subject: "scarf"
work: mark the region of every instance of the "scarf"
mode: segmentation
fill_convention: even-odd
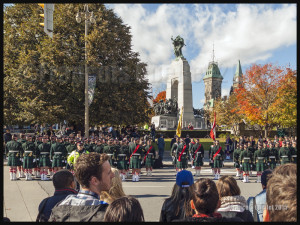
[[[247,205],[246,201],[244,197],[239,195],[235,195],[237,196],[226,196],[221,198],[221,205],[219,209],[216,211],[220,212],[233,211],[238,212],[242,212],[246,209]]]

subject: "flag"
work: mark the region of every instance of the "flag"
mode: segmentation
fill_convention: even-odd
[[[214,112],[214,122],[212,128],[210,132],[210,137],[214,140],[215,140],[216,132],[215,128],[216,124],[216,112]]]
[[[181,113],[179,119],[177,128],[176,133],[177,136],[180,137],[181,137],[181,133],[182,123],[183,107],[181,109]]]

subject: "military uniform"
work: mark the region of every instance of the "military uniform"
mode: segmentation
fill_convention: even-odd
[[[293,163],[297,163],[297,148],[296,147],[292,147],[290,153],[291,151],[291,162]]]
[[[103,153],[107,154],[109,157],[109,162],[111,166],[114,166],[114,147],[111,145],[109,144],[105,146],[103,150]]]
[[[253,156],[251,152],[248,150],[244,150],[242,151],[241,152],[240,157],[240,161],[242,164],[242,171],[244,171],[244,178],[243,182],[249,182],[249,173],[248,173],[251,169],[252,156]]]
[[[6,165],[10,166],[10,180],[17,180],[16,174],[17,170],[17,168],[16,167],[21,165],[20,157],[23,153],[23,149],[20,142],[18,142],[15,140],[11,140],[6,143],[5,150],[6,155],[8,158],[8,164]]]
[[[170,152],[172,157],[172,162],[175,167],[176,167],[177,157],[176,153],[178,146],[178,144],[180,143],[177,142],[173,143],[173,144]]]
[[[148,168],[152,168],[153,166],[156,155],[155,149],[152,145],[147,145],[145,148],[145,157],[146,155],[145,162],[145,167]],[[152,147],[148,154],[147,153],[149,149],[151,146],[152,146]]]
[[[241,150],[240,148],[236,148],[233,153],[234,165],[235,168],[239,169],[240,167],[241,162],[240,159]]]
[[[104,153],[103,152],[103,148],[105,146],[101,143],[102,144],[97,144],[100,142],[96,142],[98,143],[94,146],[94,152],[96,152],[100,154]]]
[[[291,151],[289,151],[288,147],[281,147],[279,151],[279,154],[278,155],[281,162],[281,165],[285,164],[290,162],[291,158]]]
[[[266,168],[267,151],[262,149],[259,149],[255,151],[254,156],[254,160],[256,164],[256,171],[261,172],[263,172]]]
[[[133,149],[133,151],[129,152],[132,154],[130,160],[130,168],[133,169],[140,169],[141,167],[141,161],[143,157],[144,150],[143,146],[139,145],[139,147],[135,153],[133,155],[133,153],[134,149],[132,148],[129,150],[132,150]],[[137,145],[136,146],[137,148]]]
[[[52,161],[52,168],[57,167],[63,167],[67,158],[67,151],[65,147],[62,143],[56,142],[51,145],[50,153],[50,157]]]
[[[117,161],[117,168],[120,170],[127,170],[128,168],[128,160],[130,156],[129,149],[130,148],[126,145],[122,145],[121,144],[120,149],[116,157]]]
[[[222,147],[219,153],[214,157],[216,158],[213,158],[214,156],[217,152],[220,147],[220,145],[215,145],[212,150],[211,153],[211,158],[213,161],[213,168],[221,168],[223,167],[224,153],[222,149]]]
[[[273,170],[274,169],[276,168],[276,165],[279,160],[278,156],[278,152],[277,148],[273,147],[271,147],[269,151],[268,158],[268,160],[269,168]]]
[[[204,150],[202,143],[201,146],[197,152],[197,150],[200,145],[200,143],[195,143],[192,147],[191,152],[192,158],[193,156],[193,166],[198,167],[199,167],[203,166]]]
[[[187,163],[188,165],[187,161],[189,158],[189,153],[188,146],[183,143],[180,143],[178,146],[177,150],[176,151],[177,160],[176,164],[177,168],[182,169],[186,169],[187,167]],[[185,148],[185,149],[183,153],[181,154],[181,151],[182,153],[184,146]],[[181,157],[179,156],[181,155]]]
[[[42,143],[38,146],[39,154],[39,167],[50,167],[51,165],[50,157],[50,153],[51,145],[48,143]]]
[[[32,180],[32,169],[34,166],[34,157],[36,150],[36,148],[34,142],[30,141],[28,141],[22,145],[24,151],[23,158],[23,167],[25,171],[26,177],[25,181],[26,180]]]

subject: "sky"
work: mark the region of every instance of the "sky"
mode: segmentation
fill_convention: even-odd
[[[296,4],[106,4],[106,8],[111,8],[122,19],[124,23],[131,27],[132,41],[132,47],[133,51],[139,52],[141,60],[147,64],[147,77],[152,87],[154,97],[161,91],[165,90],[168,78],[167,71],[171,62],[175,59],[171,37],[182,36],[186,45],[182,49],[183,55],[188,61],[191,70],[193,94],[193,107],[197,109],[202,108],[205,99],[203,78],[208,67],[209,62],[212,61],[214,48],[214,60],[218,63],[221,74],[224,78],[222,84],[222,96],[228,95],[233,82],[233,78],[238,61],[240,60],[243,73],[253,64],[261,64],[272,63],[278,66],[289,67],[296,70],[296,25]]]

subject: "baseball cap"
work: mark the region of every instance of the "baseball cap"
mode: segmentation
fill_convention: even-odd
[[[178,172],[176,176],[176,184],[181,187],[187,187],[191,186],[194,182],[193,176],[191,172],[187,170],[183,170],[179,172]],[[185,182],[189,184],[182,185],[183,182]]]
[[[268,169],[267,169],[265,170],[264,170],[261,176],[261,184],[265,186],[267,186],[267,180],[268,182],[267,176],[271,174],[272,174],[272,170]]]

